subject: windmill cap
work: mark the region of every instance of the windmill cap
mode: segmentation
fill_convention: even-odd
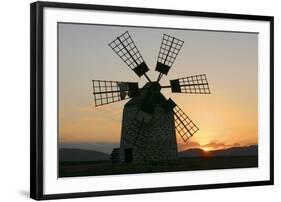
[[[125,106],[142,105],[144,104],[142,103],[147,103],[149,99],[152,104],[160,104],[160,100],[163,100],[164,96],[160,93],[161,87],[161,85],[157,82],[148,82],[150,83],[146,83],[140,90],[139,93],[140,94],[135,97],[131,98],[125,105]]]

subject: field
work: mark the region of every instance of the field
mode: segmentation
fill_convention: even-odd
[[[180,158],[176,160],[170,161],[161,162],[153,163],[149,165],[135,164],[112,164],[111,161],[88,161],[78,162],[65,161],[59,163],[59,177],[91,176],[102,175],[126,174],[141,173],[165,172],[182,171],[208,170],[215,169],[245,168],[258,167],[258,156],[223,156],[221,157],[204,157]]]

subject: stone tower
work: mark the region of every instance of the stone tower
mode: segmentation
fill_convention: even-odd
[[[158,98],[152,97],[157,101],[153,101],[154,111],[149,122],[144,123],[140,126],[135,125],[134,122],[137,118],[136,116],[140,111],[140,109],[146,96],[151,90],[151,85],[156,85],[149,83],[145,87],[141,89],[140,95],[133,98],[125,104],[123,111],[122,125],[120,145],[119,151],[119,162],[146,163],[157,161],[162,161],[176,159],[177,157],[177,148],[176,135],[174,121],[174,117],[172,113],[165,111],[161,104],[158,102],[163,95],[160,92],[155,94]]]

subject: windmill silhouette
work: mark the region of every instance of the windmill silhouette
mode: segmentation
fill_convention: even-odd
[[[164,86],[160,85],[161,78],[168,73],[183,45],[184,41],[164,33],[162,40],[155,70],[159,73],[157,80],[153,81],[148,77],[146,73],[149,69],[127,30],[126,32],[119,36],[109,44],[112,49],[127,65],[132,70],[140,77],[144,76],[148,82],[140,89],[137,82],[93,80],[93,91],[96,107],[123,100],[130,99],[125,105],[123,111],[121,135],[120,148],[115,148],[111,155],[113,162],[126,162],[147,163],[155,161],[169,160],[177,158],[177,153],[176,130],[185,143],[200,129],[194,123],[171,98],[166,99],[160,89],[170,88],[173,93],[210,94],[208,82],[205,74],[192,76],[170,80],[170,85]]]

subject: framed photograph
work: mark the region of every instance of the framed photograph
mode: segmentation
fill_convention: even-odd
[[[36,2],[31,4],[31,156],[30,184],[31,196],[35,200],[112,195],[177,191],[248,186],[273,185],[273,74],[274,18],[270,16],[187,11],[64,3],[48,2]]]

